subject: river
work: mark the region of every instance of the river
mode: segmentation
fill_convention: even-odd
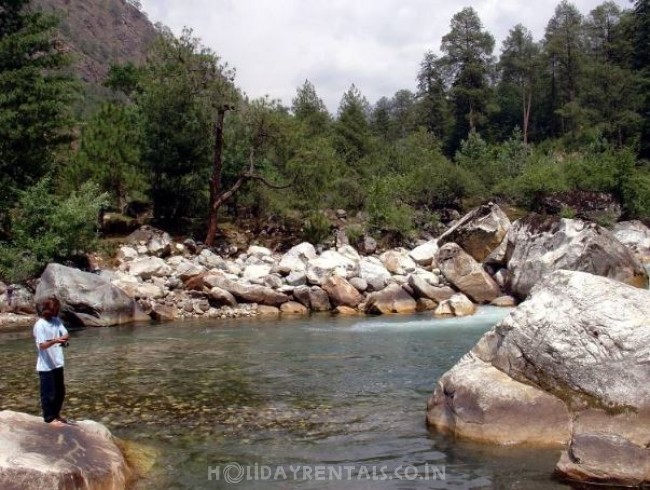
[[[241,319],[73,331],[70,347],[66,351],[67,416],[77,419],[91,418],[107,425],[117,437],[138,442],[159,454],[150,475],[135,486],[139,489],[278,488],[340,488],[541,489],[568,488],[550,479],[560,450],[486,447],[429,432],[425,424],[426,401],[439,377],[476,343],[480,336],[509,311],[485,306],[472,318],[439,320],[428,315],[369,317],[334,317],[329,315],[276,319]],[[38,385],[35,368],[35,349],[27,333],[0,336],[0,408],[39,414]],[[224,477],[237,478],[242,474],[243,482],[228,485]]]

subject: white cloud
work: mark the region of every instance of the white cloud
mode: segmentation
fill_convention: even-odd
[[[540,39],[558,1],[544,0],[471,0],[457,4],[441,0],[143,0],[143,7],[153,22],[160,21],[178,34],[184,26],[191,27],[199,38],[237,70],[237,82],[252,98],[269,94],[289,106],[296,90],[306,78],[311,81],[332,112],[336,111],[343,92],[354,82],[371,103],[383,96],[392,96],[398,89],[415,89],[415,77],[424,53],[428,48],[438,52],[442,36],[448,32],[451,17],[464,7],[471,6],[478,12],[485,28],[495,36],[498,46],[514,25],[521,23],[532,31],[536,39]],[[603,1],[597,0],[576,0],[575,4],[584,15]],[[621,7],[629,8],[630,3],[625,0],[616,0]]]

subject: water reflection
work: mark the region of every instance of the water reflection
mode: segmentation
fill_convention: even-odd
[[[424,408],[435,381],[475,343],[479,336],[507,312],[501,309],[483,308],[477,316],[460,320],[435,320],[426,315],[370,318],[318,316],[285,320],[255,319],[76,331],[67,356],[68,401],[64,411],[73,418],[90,418],[102,421],[119,436],[146,443],[159,448],[162,455],[150,479],[139,484],[138,488],[220,488],[207,480],[207,467],[235,461],[242,464],[332,464],[445,465],[446,481],[394,481],[244,482],[238,488],[549,488],[561,487],[549,479],[558,452],[487,448],[428,433],[424,423]],[[34,371],[35,349],[30,339],[0,338],[2,407],[38,414],[37,381]]]

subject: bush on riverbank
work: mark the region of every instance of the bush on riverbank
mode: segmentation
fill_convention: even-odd
[[[0,242],[0,277],[7,282],[21,282],[39,275],[46,265],[51,262],[72,260],[77,256],[94,250],[97,244],[97,219],[100,209],[107,203],[107,195],[100,193],[97,185],[90,183],[83,184],[78,191],[74,191],[66,198],[59,197],[54,192],[51,180],[45,179],[21,193],[18,205],[11,213],[11,239],[5,242]]]

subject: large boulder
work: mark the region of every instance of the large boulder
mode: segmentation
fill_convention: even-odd
[[[397,284],[392,284],[381,291],[370,294],[367,300],[365,308],[365,313],[376,314],[405,313],[413,313],[417,311],[417,304],[414,298],[405,291],[404,288]]]
[[[552,272],[561,269],[588,272],[596,275],[603,276],[634,286],[642,288],[648,288],[648,275],[645,269],[626,247],[609,231],[594,223],[590,223],[580,220],[549,218],[532,215],[515,223],[508,233],[507,253],[509,276],[509,288],[512,295],[524,299],[535,284]]]
[[[351,260],[338,252],[329,250],[325,252],[319,257],[309,260],[306,267],[307,279],[310,284],[315,285],[322,285],[330,276],[334,275],[346,278],[354,277],[358,270],[358,263]]]
[[[335,306],[344,306],[355,307],[359,305],[363,298],[359,291],[344,278],[337,276],[332,276],[323,283],[322,288],[329,296],[331,304]]]
[[[396,249],[394,250],[390,250],[382,254],[379,259],[390,273],[400,275],[404,275],[415,272],[417,267],[415,261],[409,256],[409,252],[404,249]]]
[[[172,269],[163,259],[156,257],[145,257],[134,260],[128,263],[130,275],[137,276],[145,280],[155,277],[165,277],[172,274]]]
[[[143,312],[136,302],[123,291],[101,276],[58,264],[49,264],[42,275],[36,291],[35,299],[37,303],[51,296],[56,296],[62,304],[62,316],[71,323],[93,326],[108,326],[117,325],[139,321],[146,321],[150,318]]]
[[[532,444],[549,445],[565,443],[570,436],[570,416],[567,408],[560,400],[536,387],[516,381],[505,373],[469,353],[438,381],[433,395],[429,398],[427,410],[427,424],[443,432],[481,442],[504,445],[521,444]]]
[[[293,294],[295,299],[306,307],[315,312],[319,312],[330,311],[332,308],[328,294],[321,288],[317,286],[308,287],[306,286],[301,286],[294,289]]]
[[[291,248],[282,258],[279,263],[279,267],[288,270],[289,273],[302,272],[306,272],[306,265],[308,261],[316,258],[317,254],[313,245],[307,242],[304,242]]]
[[[503,444],[521,443],[566,444],[570,439],[579,440],[594,462],[599,462],[598,448],[608,444],[621,450],[612,451],[611,456],[622,458],[604,467],[628,471],[636,465],[637,448],[647,447],[650,442],[650,315],[650,291],[632,287],[610,279],[576,271],[555,271],[534,288],[530,297],[482,338],[459,363],[441,378],[429,402],[427,420],[432,426],[474,439]],[[580,437],[595,433],[606,434],[604,441],[591,441],[588,448]],[[618,471],[609,478],[605,473],[600,481],[617,481],[621,476]]]
[[[96,490],[115,490],[127,488],[131,473],[123,455],[106,427],[94,421],[82,421],[59,428],[54,428],[43,422],[41,418],[8,410],[0,411],[0,488],[32,490],[86,488]]]
[[[380,260],[375,257],[363,257],[359,263],[359,277],[367,282],[369,292],[370,291],[378,291],[384,289],[391,278],[391,274]]]
[[[0,282],[0,313],[10,313],[20,315],[32,315],[36,313],[34,298],[34,295],[24,286],[17,284],[6,285]]]
[[[501,295],[500,289],[496,283],[476,260],[468,254],[458,245],[454,243],[447,243],[441,247],[436,255],[436,260],[442,273],[453,286],[465,294],[476,303],[488,303]]]
[[[477,207],[468,213],[438,239],[438,245],[442,246],[448,243],[456,243],[477,261],[482,262],[496,249],[505,237],[511,225],[510,220],[497,204],[491,203]]]
[[[650,229],[639,220],[620,222],[615,225],[612,232],[617,239],[632,251],[632,252],[642,263],[646,264],[650,263]]]
[[[417,265],[424,266],[430,266],[432,265],[437,251],[439,247],[437,241],[438,240],[431,240],[413,249],[409,254],[410,258],[414,260]]]

